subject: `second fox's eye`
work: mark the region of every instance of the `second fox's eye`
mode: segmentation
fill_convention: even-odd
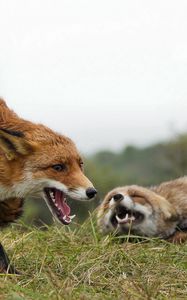
[[[81,160],[80,165],[80,167],[83,172],[84,169],[84,164]]]
[[[57,165],[53,165],[52,167],[55,171],[60,172],[67,170],[66,169],[66,165],[64,164],[55,164]]]

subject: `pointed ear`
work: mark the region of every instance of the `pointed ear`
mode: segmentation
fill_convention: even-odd
[[[18,116],[13,110],[9,109],[9,108],[4,100],[0,98],[0,122],[1,126],[7,122],[7,121],[14,120],[19,118]]]
[[[8,106],[7,106],[5,101],[1,98],[0,99],[0,108],[3,109],[8,109]]]
[[[161,201],[162,207],[161,211],[162,211],[165,221],[169,221],[174,222],[178,220],[179,218],[177,211],[175,209],[170,202],[165,199],[162,199]]]
[[[8,160],[13,160],[17,158],[17,157],[21,155],[25,156],[32,153],[34,150],[33,146],[26,140],[23,133],[21,132],[4,129],[0,128],[0,148],[2,149],[6,156]]]
[[[165,221],[174,221],[178,219],[178,215],[175,209],[169,201],[165,198],[161,196],[155,192],[149,189],[142,187],[137,186],[133,185],[135,186],[130,186],[128,190],[129,195],[133,197],[139,197],[143,198],[148,202],[149,202],[152,207],[153,207],[155,211],[160,211],[162,214]]]

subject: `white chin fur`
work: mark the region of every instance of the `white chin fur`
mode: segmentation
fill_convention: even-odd
[[[100,217],[99,222],[99,226],[101,226],[101,230],[103,234],[107,234],[114,231],[114,228],[110,221],[112,214],[112,210],[109,210],[107,213]]]

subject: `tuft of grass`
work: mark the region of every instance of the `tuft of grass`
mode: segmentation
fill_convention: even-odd
[[[49,227],[45,226],[42,230],[32,227],[27,227],[15,224],[12,228],[8,228],[0,233],[0,239],[11,258],[11,262],[23,275],[14,275],[0,274],[0,300],[8,299],[13,300],[41,300],[47,299],[82,300],[113,300],[132,299],[149,300],[156,299],[160,300],[171,299],[187,299],[187,245],[174,245],[158,239],[139,239],[135,236],[133,240],[128,236],[123,238],[123,243],[119,238],[111,236],[101,237],[95,224],[95,220],[90,214],[90,218],[82,225],[74,224],[73,228],[64,226],[60,227],[54,225]]]

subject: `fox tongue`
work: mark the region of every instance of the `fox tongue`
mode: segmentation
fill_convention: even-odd
[[[55,190],[55,199],[57,204],[61,211],[63,215],[68,217],[70,213],[70,208],[65,201],[65,198],[63,192],[62,192],[59,190]]]

